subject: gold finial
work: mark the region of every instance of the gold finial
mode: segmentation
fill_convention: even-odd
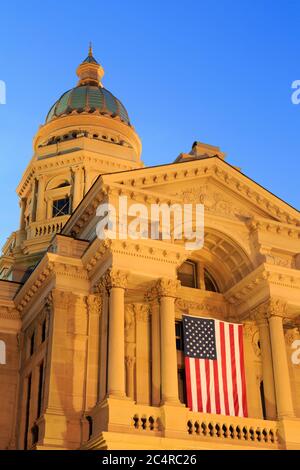
[[[92,52],[92,43],[90,40],[89,45],[89,54],[88,52],[89,57],[92,57],[93,53]]]

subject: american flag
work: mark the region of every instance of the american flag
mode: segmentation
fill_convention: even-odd
[[[206,318],[183,315],[184,348],[186,381],[188,406],[192,411],[217,414],[246,417],[248,416],[247,407],[245,373],[243,347],[243,325]]]

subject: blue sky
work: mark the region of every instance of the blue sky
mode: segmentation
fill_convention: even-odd
[[[291,83],[300,77],[300,1],[245,0],[241,1],[219,0],[212,2],[199,0],[171,1],[167,0],[79,1],[32,0],[27,2],[11,0],[0,5],[0,79],[5,81],[7,89],[7,105],[0,105],[0,146],[1,172],[0,199],[1,203],[0,240],[2,245],[9,233],[18,228],[19,210],[15,189],[32,155],[32,138],[52,105],[61,94],[76,84],[75,69],[87,54],[89,40],[93,42],[95,56],[105,69],[104,85],[124,103],[143,144],[143,160],[148,165],[170,162],[181,152],[188,152],[194,140],[220,146],[227,154],[227,161],[242,168],[243,172],[289,203],[299,208],[300,105],[293,105],[291,101]]]

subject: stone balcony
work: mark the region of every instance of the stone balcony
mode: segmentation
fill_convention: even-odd
[[[251,418],[236,417],[192,412],[182,405],[176,406],[165,405],[160,407],[137,405],[129,400],[120,400],[109,398],[94,409],[93,418],[93,433],[90,439],[86,439],[82,448],[87,449],[219,449],[281,449],[285,448],[284,436],[280,422]]]

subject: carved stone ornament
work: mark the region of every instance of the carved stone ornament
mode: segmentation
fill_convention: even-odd
[[[248,339],[251,344],[253,349],[256,356],[259,357],[261,356],[261,351],[259,345],[259,339],[260,341],[259,335],[259,331],[256,324],[253,322],[245,322],[243,326],[244,334],[246,339]]]
[[[135,313],[134,309],[133,304],[127,304],[125,307],[125,335],[128,336],[130,330],[134,327],[135,323]]]
[[[135,313],[136,321],[145,322],[147,322],[149,319],[149,305],[141,303],[137,303],[132,305]]]
[[[128,279],[128,273],[125,272],[118,269],[111,268],[108,271],[105,275],[105,282],[108,289],[110,289],[114,287],[117,287],[125,289],[127,287]]]
[[[162,278],[157,282],[156,287],[158,297],[172,297],[176,298],[177,296],[177,290],[179,289],[180,285],[180,281],[174,279]]]
[[[269,318],[273,316],[276,316],[284,318],[286,314],[286,303],[284,300],[277,298],[272,297],[268,301],[264,302],[255,308],[253,311],[254,316],[257,322],[262,322]]]
[[[89,311],[89,313],[93,315],[97,315],[101,316],[102,310],[102,299],[100,295],[94,295],[92,294],[87,297],[87,303]]]
[[[291,347],[292,343],[296,340],[299,340],[300,338],[300,332],[298,327],[294,327],[296,328],[293,328],[285,330],[285,340],[287,344],[287,345]]]

